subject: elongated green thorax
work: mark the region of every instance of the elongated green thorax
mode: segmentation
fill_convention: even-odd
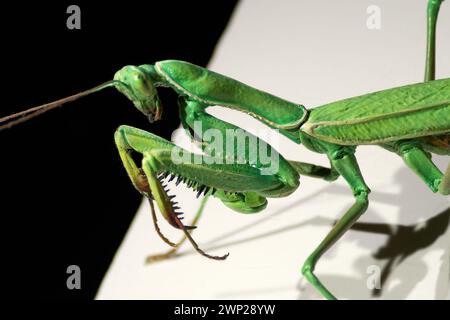
[[[233,79],[187,62],[172,60],[168,60],[155,63],[156,71],[180,94],[205,104],[210,105],[219,105],[224,106],[244,112],[275,128],[284,129],[289,129],[298,128],[304,121],[307,115],[306,109],[301,105],[290,102],[265,92],[256,89]]]

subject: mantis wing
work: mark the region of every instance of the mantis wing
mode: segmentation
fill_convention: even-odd
[[[331,103],[311,110],[309,119],[302,128],[307,134],[322,140],[342,145],[375,144],[398,140],[450,133],[450,78],[405,86],[372,93]]]

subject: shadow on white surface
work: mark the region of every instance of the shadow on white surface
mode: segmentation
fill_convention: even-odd
[[[426,1],[347,0],[343,1],[285,1],[282,6],[276,1],[248,0],[240,3],[209,66],[212,70],[223,73],[255,87],[309,107],[373,91],[421,81],[423,75]],[[229,260],[220,263],[206,260],[186,245],[176,258],[148,266],[143,265],[146,256],[167,250],[154,235],[147,207],[142,206],[107,275],[98,294],[98,299],[123,298],[156,299],[266,299],[321,298],[308,283],[301,292],[298,285],[301,264],[327,233],[335,221],[353,202],[350,190],[341,179],[332,183],[302,177],[300,189],[286,199],[269,199],[269,205],[261,215],[249,216],[233,213],[217,200],[208,201],[207,211],[195,232],[203,250],[232,249]],[[357,149],[357,158],[366,182],[372,190],[369,209],[353,228],[318,262],[316,273],[338,298],[361,299],[444,299],[449,296],[449,260],[450,234],[447,209],[449,205],[448,197],[433,194],[396,155],[377,147],[364,146]],[[441,12],[438,35],[437,78],[449,77],[449,7],[445,2]],[[302,146],[280,139],[280,153],[289,159],[326,165],[326,157],[308,152]],[[244,128],[257,129],[263,126],[247,117],[226,110],[215,116]],[[373,292],[366,287],[367,267],[376,264],[382,269],[384,280],[381,291]],[[382,9],[383,25],[377,32],[366,28],[366,6],[376,4]],[[196,204],[185,190],[177,190],[177,196],[187,212],[194,212]],[[436,157],[435,162],[442,169],[447,167],[449,157]]]
[[[450,244],[450,233],[445,238],[440,239],[447,231],[450,226],[450,207],[444,209],[436,215],[424,220],[430,214],[416,210],[434,196],[431,192],[429,196],[410,187],[417,183],[417,179],[406,167],[399,169],[394,178],[400,182],[401,188],[400,194],[394,195],[375,191],[371,193],[370,200],[397,206],[401,216],[408,215],[410,219],[416,219],[418,223],[407,225],[384,223],[370,223],[356,222],[350,230],[365,233],[380,234],[388,236],[386,242],[371,256],[360,258],[352,264],[361,278],[354,278],[342,276],[320,275],[322,283],[332,283],[334,287],[346,288],[347,294],[340,298],[353,298],[366,295],[367,290],[365,274],[367,266],[373,264],[373,258],[381,267],[381,289],[372,289],[372,298],[380,297],[382,293],[384,299],[406,299],[417,284],[423,280],[428,271],[426,264],[423,260],[427,252],[428,247],[435,244],[434,250],[442,249],[444,253],[442,257],[442,265],[439,272],[435,295],[435,299],[446,299],[449,290],[448,259],[448,251]],[[288,225],[248,237],[229,241],[225,240],[257,226],[286,212],[288,208],[299,203],[294,203],[256,221],[235,230],[222,234],[203,244],[206,251],[229,248],[272,236],[306,226],[332,226],[336,221],[321,217],[315,217],[303,222]],[[249,297],[267,292],[272,293],[291,289],[283,286],[258,289],[223,292],[216,298]],[[302,203],[313,201],[316,196],[323,193],[338,194],[348,194],[347,187],[331,184],[317,192],[301,200]],[[320,295],[309,285],[302,278],[298,285],[299,299],[321,299]],[[410,264],[414,266],[413,270],[403,272],[394,272],[401,264],[405,260],[415,255]],[[198,254],[194,250],[190,249],[173,255],[171,259],[176,259],[193,254]],[[354,241],[358,246],[372,248],[355,234]],[[370,207],[365,215],[377,215]],[[389,281],[395,284],[386,288],[382,285]],[[442,158],[438,158],[437,162],[443,162]]]

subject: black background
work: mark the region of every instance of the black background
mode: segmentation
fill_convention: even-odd
[[[164,107],[164,118],[151,126],[124,96],[112,89],[108,89],[82,99],[11,129],[0,132],[1,230],[2,292],[13,298],[94,299],[94,295],[142,199],[131,185],[122,166],[113,141],[114,130],[121,124],[132,125],[168,138],[179,123],[175,95],[165,89],[161,94]],[[40,2],[2,4],[1,12],[2,72],[2,98],[0,117],[76,93],[111,79],[116,71],[125,65],[151,63],[166,59],[186,60],[202,66],[206,65],[235,5],[235,1],[163,1],[122,2]],[[73,264],[81,267],[82,290],[68,290],[66,286],[67,267]],[[67,8],[72,3],[81,7],[81,30],[68,30],[66,26]]]

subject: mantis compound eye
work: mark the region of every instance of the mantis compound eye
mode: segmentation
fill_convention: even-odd
[[[117,84],[116,86],[118,90],[130,99],[138,110],[142,112],[148,118],[150,122],[160,119],[162,110],[159,98],[151,76],[145,69],[134,66],[126,66],[115,74],[114,79]]]

